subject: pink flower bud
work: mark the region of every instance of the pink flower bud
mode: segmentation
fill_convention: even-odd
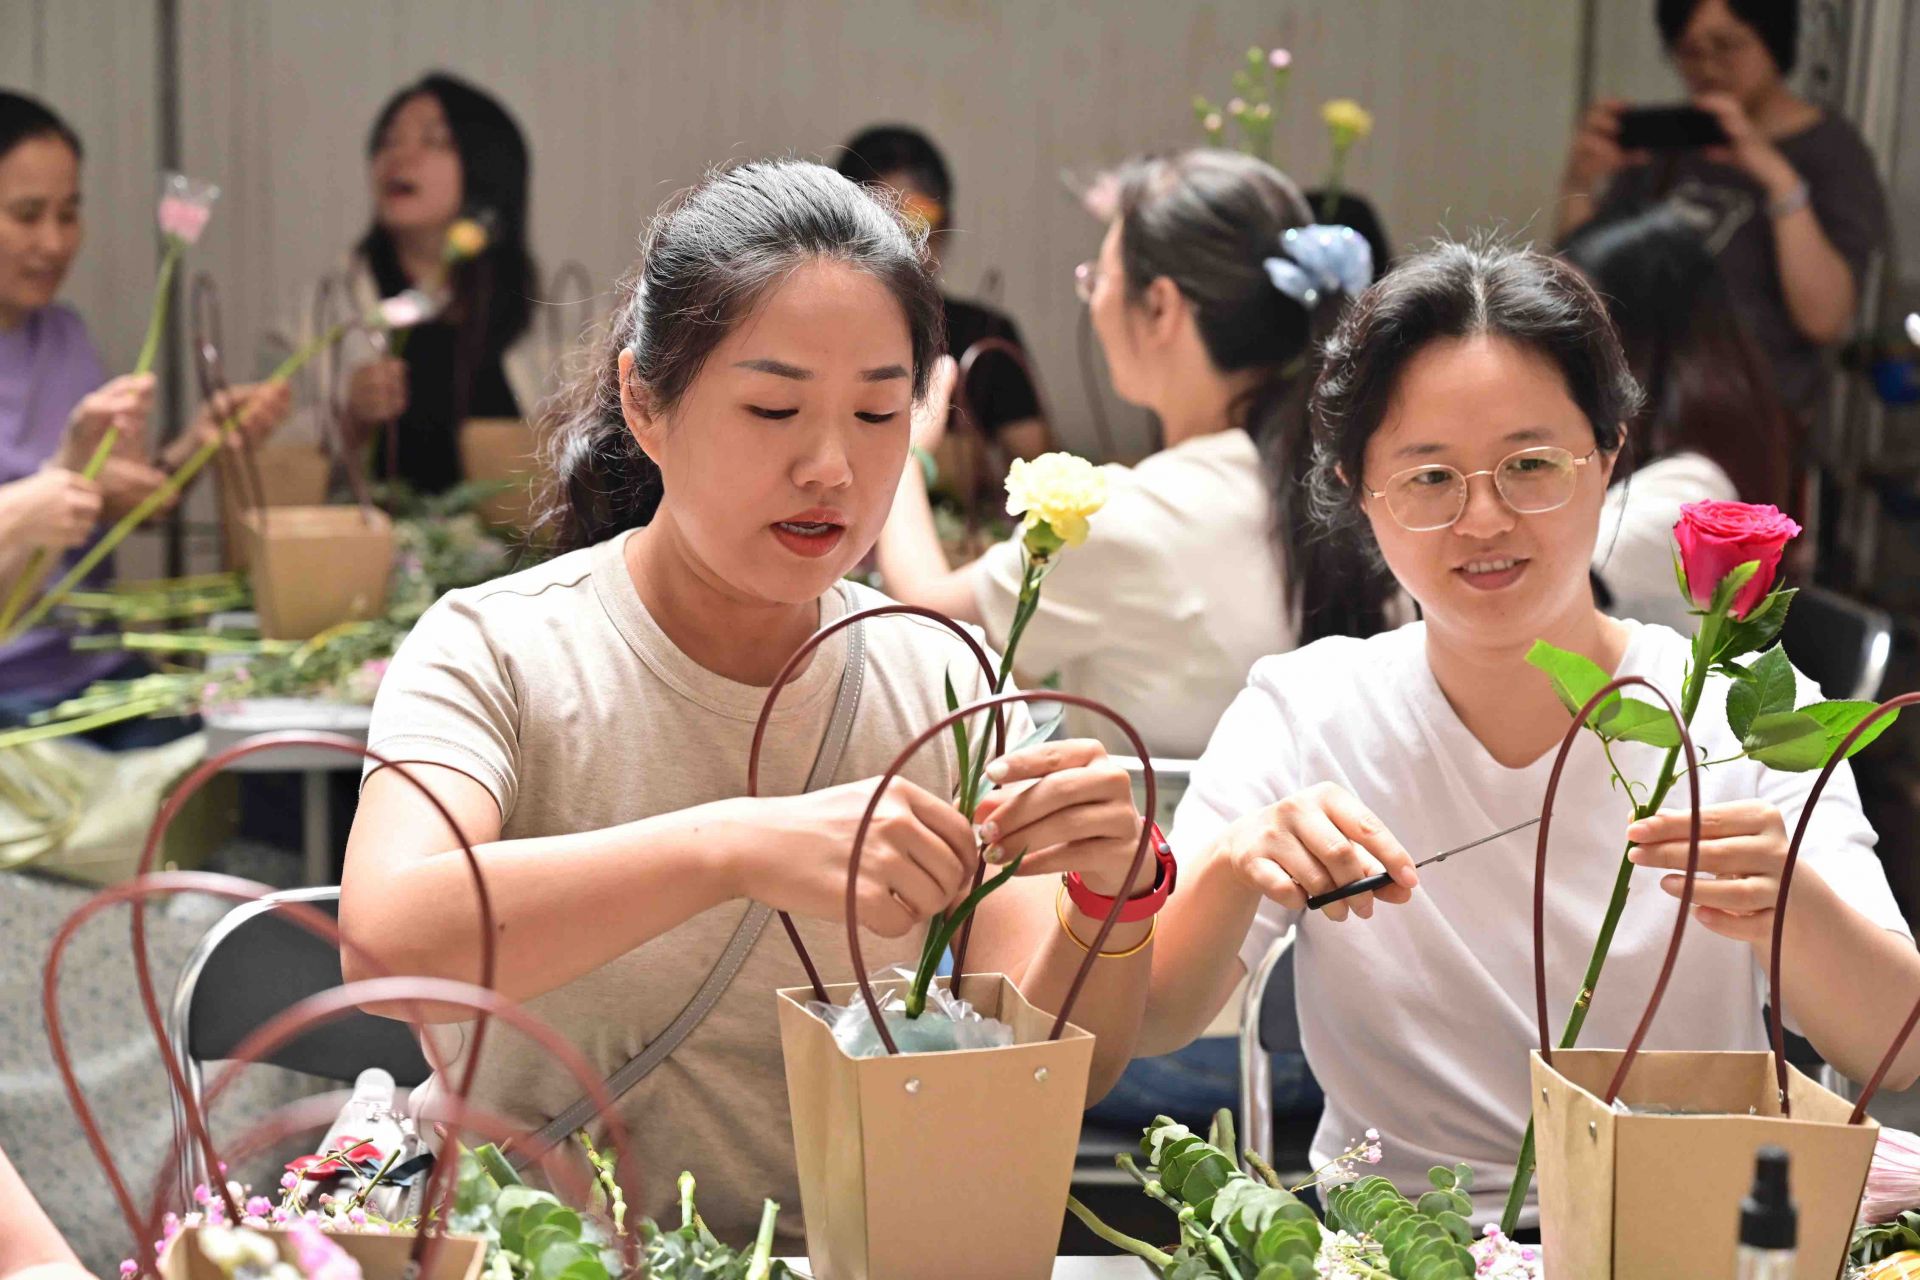
[[[1289,68],[1292,60],[1289,50],[1282,48],[1274,48],[1268,53],[1267,58],[1268,65],[1275,70],[1285,70]]]

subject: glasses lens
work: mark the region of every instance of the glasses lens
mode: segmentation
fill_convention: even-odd
[[[1084,303],[1090,303],[1093,293],[1096,277],[1096,268],[1093,262],[1082,262],[1074,268],[1074,281],[1076,296]]]
[[[1572,498],[1576,481],[1575,459],[1569,451],[1556,447],[1543,447],[1520,451],[1503,460],[1496,472],[1496,484],[1502,496],[1515,511],[1522,513],[1541,513],[1562,507]]]
[[[1466,482],[1458,470],[1445,466],[1430,466],[1410,469],[1391,478],[1386,489],[1386,501],[1390,512],[1403,527],[1412,532],[1427,531],[1446,527],[1454,522],[1464,505]]]

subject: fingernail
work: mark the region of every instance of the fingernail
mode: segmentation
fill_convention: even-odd
[[[1641,864],[1643,860],[1641,848],[1636,847],[1629,850],[1627,856],[1629,861],[1636,864]]]
[[[1008,767],[1003,759],[991,762],[986,769],[986,776],[996,782],[1004,781],[1008,771]]]
[[[990,863],[996,865],[1003,865],[1007,860],[1007,853],[1000,845],[989,845],[984,852],[985,859]]]
[[[990,844],[996,842],[999,838],[1000,833],[996,822],[989,820],[978,826],[977,833],[980,839]]]

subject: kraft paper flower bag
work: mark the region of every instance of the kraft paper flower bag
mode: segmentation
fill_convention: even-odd
[[[856,974],[854,985],[806,986],[777,992],[786,1075],[809,1255],[818,1280],[934,1280],[960,1273],[1043,1280],[1053,1271],[1085,1105],[1094,1038],[1068,1020],[1110,926],[1097,936],[1057,1017],[1032,1006],[1004,974],[967,974],[959,951],[953,981],[935,980],[932,1006],[941,1006],[940,990],[955,991],[976,1013],[1005,1025],[1006,1042],[991,1047],[902,1052],[900,1044],[942,1040],[934,1023],[943,1013],[930,1005],[911,977],[871,982],[865,976],[855,892],[867,822],[857,834],[848,880],[848,944]],[[870,820],[887,783],[921,747],[944,738],[966,717],[1011,703],[1056,700],[1108,715],[1092,701],[1061,694],[1003,694],[960,709],[924,732],[884,775],[866,821]],[[836,1032],[836,1022],[857,1021],[880,1042],[872,1052]],[[1144,825],[1134,866],[1144,866],[1150,832]],[[975,890],[975,903],[1015,868]]]
[[[1534,975],[1543,1044],[1531,1057],[1532,1107],[1537,1144],[1543,1244],[1557,1280],[1682,1280],[1734,1274],[1736,1243],[1732,1215],[1750,1183],[1760,1147],[1777,1146],[1788,1152],[1799,1231],[1795,1276],[1802,1280],[1833,1280],[1847,1251],[1879,1130],[1864,1109],[1911,1029],[1902,1029],[1857,1105],[1840,1098],[1786,1064],[1777,999],[1771,1027],[1773,1052],[1639,1052],[1674,968],[1692,904],[1699,862],[1698,769],[1690,737],[1681,734],[1694,810],[1686,878],[1666,959],[1645,1012],[1625,1051],[1553,1048],[1547,1040],[1544,952],[1536,945]],[[1791,880],[1810,813],[1835,765],[1901,703],[1920,697],[1908,694],[1864,717],[1839,744],[1814,787],[1788,852],[1775,912],[1772,990],[1779,991],[1780,942]],[[1543,810],[1536,866],[1535,939],[1543,935],[1545,857],[1553,802],[1562,767],[1585,716],[1630,685],[1655,686],[1631,675],[1608,683],[1583,706],[1555,761]],[[1681,717],[1661,693],[1676,726]],[[1714,1225],[1717,1206],[1726,1225]]]
[[[469,419],[459,430],[459,447],[464,481],[488,487],[492,491],[478,506],[479,513],[488,525],[526,533],[530,527],[536,489],[544,475],[538,456],[534,428],[520,419],[502,418],[498,419]]]

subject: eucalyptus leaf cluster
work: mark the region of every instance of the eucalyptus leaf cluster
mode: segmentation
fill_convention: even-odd
[[[1469,1280],[1475,1273],[1469,1224],[1471,1171],[1464,1166],[1431,1171],[1432,1190],[1411,1202],[1385,1179],[1372,1176],[1327,1189],[1328,1216],[1325,1223],[1250,1151],[1245,1158],[1261,1177],[1249,1176],[1231,1154],[1235,1146],[1231,1114],[1221,1110],[1205,1138],[1169,1118],[1160,1117],[1146,1130],[1140,1149],[1144,1171],[1130,1154],[1117,1161],[1150,1195],[1175,1213],[1180,1241],[1170,1251],[1125,1236],[1102,1223],[1077,1200],[1069,1208],[1104,1239],[1149,1262],[1164,1280],[1315,1280],[1331,1230],[1360,1240],[1360,1256],[1342,1256],[1343,1274],[1370,1280]]]

